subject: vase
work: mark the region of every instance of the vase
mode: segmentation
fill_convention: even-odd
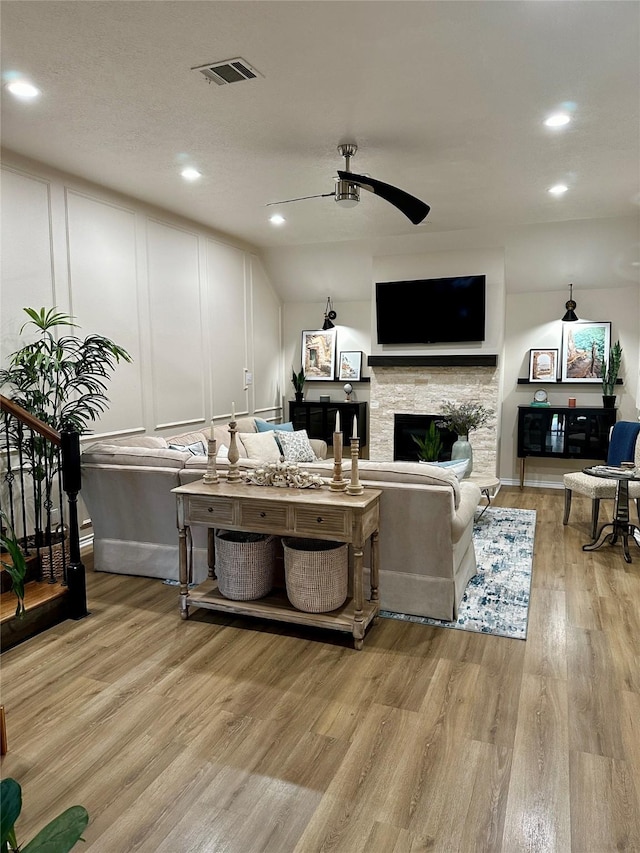
[[[616,395],[602,395],[603,405],[604,408],[615,408],[616,399]]]
[[[295,394],[295,401],[298,402],[302,402],[303,400],[303,392],[299,391],[301,392],[296,391]]]
[[[473,461],[473,452],[467,435],[459,435],[457,439],[452,445],[451,456],[451,460],[458,460],[463,459],[468,460],[468,465],[465,473],[463,476],[463,480],[469,477],[472,471]]]

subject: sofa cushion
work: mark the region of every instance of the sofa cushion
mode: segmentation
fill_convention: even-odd
[[[82,454],[82,464],[97,464],[148,467],[183,468],[187,459],[192,458],[192,454],[163,447],[135,447],[104,443],[96,443],[86,448]]]
[[[316,461],[316,456],[310,444],[306,430],[291,431],[286,431],[276,430],[275,436],[282,449],[285,460],[291,462],[311,462]]]
[[[276,440],[274,432],[239,433],[239,438],[246,451],[248,458],[253,459],[258,459],[265,462],[276,462],[280,460],[281,456],[281,450]]]

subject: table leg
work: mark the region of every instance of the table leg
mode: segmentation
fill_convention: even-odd
[[[370,580],[370,600],[377,608],[379,613],[379,533],[376,529],[371,536],[371,557]],[[378,623],[379,619],[377,611],[372,621],[374,625]]]
[[[614,508],[614,517],[613,522],[602,525],[593,541],[583,547],[583,551],[590,551],[597,550],[608,540],[610,545],[616,544],[619,536],[622,540],[624,558],[627,563],[632,563],[628,541],[630,537],[639,545],[634,534],[639,528],[630,522],[628,499],[628,482],[620,479],[617,484]],[[611,532],[606,534],[603,532],[610,527]]]
[[[525,456],[520,459],[520,490],[523,490],[524,485],[525,469]]]
[[[180,591],[180,612],[181,618],[186,620],[188,617],[188,568],[187,543],[187,528],[182,526],[179,530],[179,569]]]
[[[207,528],[207,551],[208,573],[209,578],[215,579],[215,528]]]
[[[354,610],[354,618],[352,631],[354,639],[354,646],[356,650],[361,650],[363,646],[364,631],[365,629],[363,611],[363,548],[361,544],[354,547],[354,576],[353,580],[354,586],[353,594]]]

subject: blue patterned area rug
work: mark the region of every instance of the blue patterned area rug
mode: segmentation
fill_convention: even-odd
[[[488,507],[483,512],[479,509],[474,523],[473,538],[479,572],[469,581],[459,608],[458,621],[450,622],[412,615],[380,611],[382,617],[448,628],[491,634],[518,639],[526,639],[536,516],[535,510]]]

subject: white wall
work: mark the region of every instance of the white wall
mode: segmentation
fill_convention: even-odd
[[[23,344],[18,331],[27,318],[22,307],[54,306],[77,317],[80,336],[95,332],[110,337],[130,352],[134,362],[119,366],[109,388],[110,408],[95,428],[96,435],[121,435],[144,431],[164,435],[207,424],[211,418],[227,418],[235,401],[237,414],[258,410],[263,417],[279,417],[282,392],[282,306],[256,253],[243,244],[236,244],[204,227],[33,162],[10,156],[4,160],[2,175],[2,274],[0,283],[2,359]]]

